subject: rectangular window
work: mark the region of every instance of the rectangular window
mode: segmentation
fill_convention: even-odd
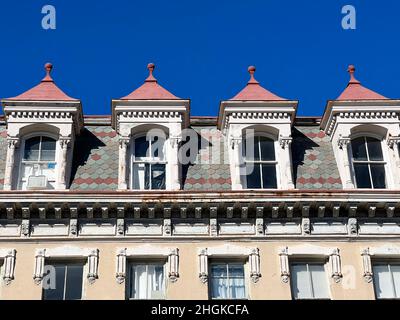
[[[79,300],[82,298],[83,276],[83,263],[48,263],[46,267],[51,271],[45,275],[43,291],[43,300]],[[54,276],[50,273],[54,271]]]
[[[325,272],[325,265],[321,263],[291,263],[291,280],[293,299],[330,299],[329,294],[328,283]]]
[[[142,300],[151,299],[165,299],[165,278],[164,263],[151,263],[147,264],[133,263],[128,266],[129,277],[129,281],[127,283],[127,299],[138,299]]]
[[[373,267],[374,283],[376,298],[379,299],[400,299],[400,263],[376,263]]]
[[[229,263],[219,262],[217,263],[212,263],[210,266],[210,291],[211,299],[246,299],[245,277],[244,274],[244,263]]]

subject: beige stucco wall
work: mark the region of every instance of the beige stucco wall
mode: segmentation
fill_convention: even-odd
[[[241,246],[251,248],[258,247],[260,251],[261,265],[261,277],[257,284],[247,280],[249,299],[291,299],[291,293],[290,284],[281,282],[278,250],[286,246],[291,247],[311,244],[330,248],[335,247],[340,249],[343,277],[339,284],[328,278],[332,299],[375,299],[373,283],[367,283],[362,276],[363,272],[362,259],[360,254],[362,249],[388,245],[400,245],[400,241],[358,241],[354,242],[340,241],[283,241],[261,241],[243,240],[241,241],[231,241],[236,246]],[[82,248],[99,248],[99,278],[91,285],[85,278],[83,299],[125,299],[125,284],[118,284],[115,277],[116,271],[116,253],[118,248],[133,248],[139,246],[143,246],[146,242],[130,241],[108,241],[104,240],[90,241],[43,241],[32,242],[0,242],[0,248],[16,249],[15,279],[8,286],[1,282],[0,293],[0,299],[41,299],[41,286],[36,285],[33,280],[35,250],[39,248],[51,248],[65,246],[74,246]],[[195,241],[187,240],[175,241],[163,239],[159,241],[150,241],[152,246],[174,248],[179,248],[179,267],[180,277],[176,283],[167,282],[167,299],[208,299],[208,286],[199,280],[198,249],[218,246],[231,242],[227,240],[203,241]]]

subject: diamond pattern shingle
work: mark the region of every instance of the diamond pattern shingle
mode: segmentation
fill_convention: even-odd
[[[292,145],[293,163],[293,169],[296,181],[296,189],[343,189],[331,143],[325,133],[317,127],[295,127],[292,134],[294,140]]]
[[[116,190],[118,178],[118,138],[116,132],[109,126],[94,126],[87,126],[81,135],[76,139],[70,189],[75,190]],[[292,145],[293,157],[293,166],[297,189],[341,189],[342,185],[330,141],[317,126],[308,127],[294,127],[292,136],[294,140]],[[201,138],[202,145],[193,164],[183,167],[183,176],[184,190],[201,190],[222,191],[231,189],[231,179],[228,161],[224,161],[227,154],[226,145],[221,132],[214,127],[195,127]],[[0,129],[0,190],[3,189],[6,152],[7,147],[6,143],[7,133],[4,124]]]

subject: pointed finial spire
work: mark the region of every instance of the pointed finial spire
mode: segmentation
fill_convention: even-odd
[[[149,69],[149,75],[147,79],[146,78],[146,82],[155,82],[157,81],[153,75],[154,69],[155,69],[155,65],[154,63],[149,63],[147,66],[148,71]]]
[[[53,65],[50,63],[46,63],[44,67],[46,71],[46,75],[44,79],[43,78],[42,82],[53,82],[53,80],[50,74],[51,74],[52,68],[53,70]]]
[[[356,69],[354,65],[349,65],[348,67],[348,71],[350,75],[350,79],[349,84],[359,84],[360,82],[355,78],[354,74]]]
[[[256,70],[255,66],[249,66],[248,69],[248,71],[250,75],[250,79],[248,83],[249,84],[258,84],[258,81],[254,78],[254,74]]]

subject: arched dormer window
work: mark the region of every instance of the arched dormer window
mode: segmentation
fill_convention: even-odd
[[[55,189],[56,179],[56,140],[48,136],[41,135],[31,137],[24,140],[23,144],[20,167],[18,185],[20,190],[51,189]]]
[[[275,141],[266,135],[256,134],[256,135],[248,137],[244,139],[243,147],[244,155],[243,153],[244,164],[246,169],[245,172],[244,183],[247,189],[277,189],[277,165],[275,149]]]
[[[166,190],[166,168],[167,164],[165,148],[165,138],[161,133],[161,135],[156,132],[150,132],[145,135],[139,135],[133,138],[131,149],[132,153],[131,188],[135,190]]]
[[[361,136],[351,140],[352,157],[352,161],[355,177],[356,188],[377,189],[385,189],[387,186],[385,167],[386,163],[384,159],[381,140],[368,136]]]

